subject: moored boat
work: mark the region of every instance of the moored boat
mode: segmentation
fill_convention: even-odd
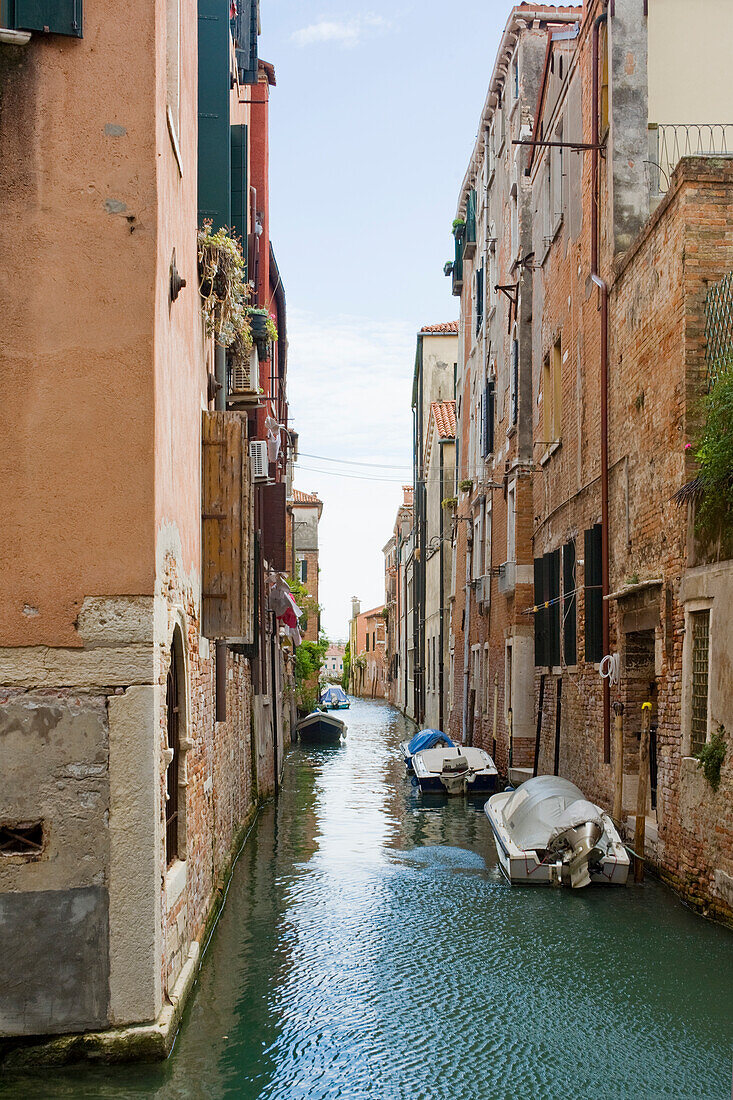
[[[338,744],[346,734],[346,725],[344,721],[334,715],[322,710],[315,710],[299,721],[295,727],[301,742]]]
[[[341,687],[337,685],[328,685],[321,690],[320,703],[329,710],[348,709],[350,706],[349,698]]]
[[[625,884],[628,874],[630,858],[610,817],[596,805],[586,800],[581,790],[569,781],[560,777],[547,775],[531,778],[516,789],[495,794],[486,802],[485,811],[493,832],[500,866],[511,883],[550,883],[578,888],[594,883]]]
[[[455,743],[448,735],[437,729],[425,729],[420,731],[408,741],[402,742],[400,746],[408,771],[412,771],[412,757],[419,751],[440,746],[454,747]]]
[[[456,794],[469,794],[495,791],[498,783],[498,772],[492,758],[481,748],[454,745],[450,747],[439,747],[421,750],[412,756],[412,765],[417,782],[422,792]]]

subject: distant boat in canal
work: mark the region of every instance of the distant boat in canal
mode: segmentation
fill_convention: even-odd
[[[627,881],[630,860],[612,820],[601,808],[585,799],[582,791],[568,780],[555,776],[545,775],[529,779],[517,788],[493,795],[486,803],[485,810],[493,832],[500,866],[511,883],[548,883],[581,888],[592,882],[623,885]]]
[[[498,772],[493,760],[482,748],[452,745],[425,749],[412,755],[412,767],[421,792],[444,793],[451,795],[491,792],[496,790],[498,782]]]
[[[450,747],[455,747],[455,742],[446,734],[440,730],[434,729],[425,729],[418,732],[411,740],[402,742],[400,746],[408,771],[412,771],[412,757],[418,752],[439,746]]]
[[[342,688],[337,685],[328,685],[321,691],[320,700],[321,704],[330,710],[347,709],[350,707],[350,702],[348,697]]]
[[[301,742],[328,744],[338,744],[346,734],[346,725],[344,721],[329,713],[324,710],[316,709],[297,723],[296,730]]]

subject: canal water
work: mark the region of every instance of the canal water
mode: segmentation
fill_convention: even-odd
[[[501,877],[481,801],[422,799],[407,778],[397,745],[411,732],[402,716],[382,702],[356,702],[348,713],[348,742],[338,749],[294,748],[287,758],[280,800],[263,808],[239,857],[227,900],[171,1058],[164,1065],[67,1069],[0,1078],[0,1097],[57,1097],[278,1100],[514,1100],[518,1098],[730,1098],[733,1027],[733,935],[695,916],[654,880],[627,888],[593,887],[577,892],[540,887],[510,888]]]

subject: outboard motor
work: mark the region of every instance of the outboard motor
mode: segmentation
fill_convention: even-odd
[[[457,793],[464,790],[467,779],[471,770],[469,766],[467,758],[459,754],[455,757],[451,757],[444,760],[440,775],[441,781],[446,790],[450,794]]]
[[[569,876],[571,886],[576,889],[590,884],[589,864],[597,855],[596,846],[604,831],[601,812],[597,806],[585,800],[577,800],[562,813],[549,837],[548,849],[562,858],[563,868]]]

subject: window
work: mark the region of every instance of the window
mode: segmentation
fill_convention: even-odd
[[[510,411],[511,425],[514,426],[518,423],[518,389],[519,379],[518,375],[519,369],[519,346],[517,338],[517,331],[515,325],[511,348],[510,375]]]
[[[705,744],[707,739],[708,723],[709,640],[710,609],[690,613],[692,640],[692,674],[691,697],[690,754],[694,756]]]
[[[576,615],[575,544],[572,540],[563,546],[563,614],[562,618],[563,628],[563,644],[565,664],[569,666],[576,664],[577,658]]]
[[[46,33],[82,38],[82,0],[54,0],[53,4],[45,0],[5,0],[0,0],[0,26],[22,31],[40,31]]]
[[[484,458],[493,453],[494,449],[495,394],[495,378],[490,378],[485,381],[482,402],[481,454]]]
[[[166,863],[168,867],[179,857],[179,792],[180,778],[179,774],[180,748],[178,673],[175,643],[171,650],[171,659],[166,682],[167,736],[167,745],[170,756],[166,777],[165,829],[166,845]]]
[[[297,560],[296,565],[296,573],[298,581],[304,584],[307,580],[308,575],[307,564],[307,560],[302,558]]]
[[[34,860],[40,858],[44,845],[44,825],[42,821],[27,823],[6,823],[0,826],[0,856],[19,856],[29,860]]]
[[[366,652],[369,652],[370,646],[370,639],[369,632],[367,632],[366,635]]]
[[[516,182],[512,186],[510,197],[510,222],[511,244],[511,262],[515,261],[519,257],[520,249],[518,211],[518,188]]]
[[[484,304],[484,269],[483,264],[476,270],[475,277],[475,333],[479,333],[483,324]]]
[[[492,530],[492,502],[489,495],[484,503],[484,552],[483,575],[489,577],[492,552],[491,550]]]
[[[564,212],[564,149],[559,145],[550,150],[553,162],[552,177],[552,219],[551,232],[553,237]],[[555,141],[563,142],[563,125],[561,121],[555,132]]]
[[[519,68],[516,54],[512,62],[512,88],[513,98],[515,102],[519,99]]]
[[[483,559],[483,544],[482,517],[480,512],[474,517],[473,524],[472,570],[472,579],[476,580],[482,575]]]
[[[602,615],[603,611],[602,590],[602,568],[601,557],[602,551],[601,524],[597,524],[584,532],[585,606],[585,662],[600,662],[603,656]]]
[[[546,357],[543,366],[543,440],[546,445],[559,440],[561,436],[562,374],[562,350],[561,341],[559,337],[553,347],[551,354]]]
[[[516,482],[508,488],[507,495],[506,517],[507,527],[507,533],[506,544],[507,556],[506,560],[510,562],[515,561],[515,530],[516,526],[515,505]]]
[[[498,101],[495,110],[494,118],[495,140],[495,149],[497,156],[501,151],[504,144],[505,133],[503,105],[501,91],[498,94]]]

